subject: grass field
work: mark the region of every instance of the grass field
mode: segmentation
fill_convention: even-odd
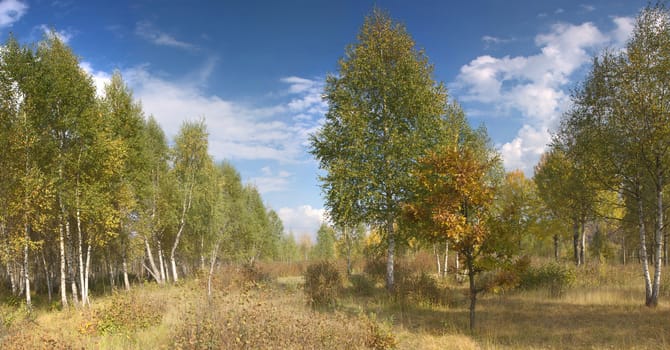
[[[0,349],[208,349],[357,349],[390,347],[394,344],[400,349],[670,349],[670,309],[666,282],[659,307],[652,309],[643,306],[643,291],[637,265],[623,267],[593,267],[577,271],[576,282],[560,296],[553,297],[544,289],[510,291],[504,294],[483,294],[477,308],[477,326],[474,334],[469,331],[465,289],[450,279],[440,281],[440,302],[387,294],[378,282],[364,287],[347,283],[335,307],[315,311],[307,305],[301,276],[281,276],[281,272],[273,271],[276,276],[251,277],[235,268],[222,269],[215,279],[215,293],[208,299],[204,278],[190,280],[180,284],[162,287],[152,284],[138,285],[130,292],[119,292],[94,299],[91,309],[82,310],[50,311],[47,306],[38,307],[30,314],[7,298],[1,306]]]

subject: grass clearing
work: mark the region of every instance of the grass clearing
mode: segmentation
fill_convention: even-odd
[[[437,303],[390,295],[377,283],[365,284],[365,294],[360,291],[360,282],[347,282],[336,306],[325,310],[315,310],[309,307],[302,288],[303,276],[286,276],[256,281],[230,271],[217,275],[214,281],[215,292],[211,300],[206,297],[205,279],[194,279],[175,285],[162,287],[151,284],[136,286],[133,290],[95,299],[90,309],[82,310],[50,311],[45,307],[28,314],[17,305],[1,304],[2,326],[0,330],[0,348],[5,349],[204,349],[364,349],[376,344],[381,348],[397,342],[398,349],[670,349],[670,307],[664,298],[655,310],[642,305],[643,291],[639,279],[620,278],[636,272],[630,267],[608,267],[598,282],[584,283],[585,274],[579,273],[576,284],[559,297],[550,297],[547,290],[514,291],[503,295],[484,294],[478,303],[476,332],[470,335],[464,287],[449,279],[437,281],[446,302]],[[105,313],[116,317],[106,321],[110,327],[103,331],[101,318]]]

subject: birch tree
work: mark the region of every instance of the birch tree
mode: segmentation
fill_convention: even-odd
[[[325,124],[311,139],[312,153],[326,174],[320,177],[328,211],[336,215],[354,204],[356,217],[349,218],[354,223],[364,222],[383,229],[387,248],[387,263],[386,288],[392,291],[394,283],[393,271],[397,231],[397,220],[401,213],[401,204],[409,194],[413,180],[410,174],[417,160],[433,142],[435,126],[445,112],[447,99],[445,87],[432,79],[433,69],[423,51],[416,49],[414,41],[402,25],[395,22],[386,14],[376,8],[365,20],[355,43],[347,47],[344,58],[340,59],[338,74],[328,76],[323,97],[329,104]]]

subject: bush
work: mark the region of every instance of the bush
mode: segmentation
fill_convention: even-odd
[[[143,329],[160,323],[166,307],[165,302],[158,300],[139,297],[133,293],[117,293],[112,298],[112,303],[93,313],[92,320],[85,320],[81,326],[79,331],[83,334],[97,333],[102,335],[113,334],[123,334],[133,332],[139,329]]]
[[[372,349],[376,350],[380,350],[395,349],[397,345],[398,341],[393,334],[391,327],[387,324],[380,324],[373,316],[367,320],[368,326],[368,330],[365,343],[366,347]]]
[[[411,301],[416,303],[437,304],[443,304],[443,293],[434,278],[424,272],[417,274],[400,274],[399,278],[395,281],[394,295],[397,301]]]
[[[334,306],[338,296],[342,288],[342,282],[338,270],[331,262],[323,261],[308,266],[304,277],[305,279],[304,289],[308,299],[308,304],[314,307],[323,307]]]
[[[536,268],[530,267],[522,274],[521,278],[520,287],[527,290],[534,289],[547,288],[550,296],[553,297],[559,297],[570,287],[574,284],[576,277],[574,270],[563,265],[555,263],[550,263]]]
[[[352,285],[351,288],[352,294],[359,296],[368,297],[373,295],[376,288],[376,282],[365,275],[352,275],[348,278]]]

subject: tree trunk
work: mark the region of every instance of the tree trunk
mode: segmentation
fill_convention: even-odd
[[[25,289],[26,305],[28,309],[32,309],[31,298],[31,294],[29,274],[29,245],[30,237],[29,226],[26,222],[24,225],[25,234],[24,257],[24,267],[23,267],[25,283]]]
[[[115,287],[115,276],[113,266],[111,262],[112,261],[108,262],[108,266],[110,282],[110,289],[113,291]]]
[[[211,255],[210,265],[209,269],[208,278],[208,297],[211,301],[211,294],[212,279],[214,268],[218,253],[220,242],[221,241],[217,241]]]
[[[626,264],[626,257],[627,253],[626,246],[625,233],[622,233],[622,253],[623,251],[622,263],[625,267]]]
[[[86,305],[86,299],[88,292],[87,287],[84,282],[84,272],[85,272],[83,255],[82,238],[81,219],[78,194],[77,195],[77,200],[76,219],[78,240],[77,244],[77,248],[79,269],[79,278],[81,290],[81,299],[82,305]]]
[[[579,249],[579,225],[578,220],[575,219],[573,222],[573,242],[574,256],[575,264],[579,267],[581,263]]]
[[[460,255],[458,251],[456,251],[455,258],[455,273],[456,281],[459,282],[460,282]]]
[[[351,259],[352,251],[352,245],[351,232],[347,233],[346,231],[347,229],[345,226],[343,229],[344,231],[345,241],[347,249],[347,275],[351,277],[352,271],[352,263]]]
[[[448,273],[448,264],[449,246],[449,241],[447,240],[445,244],[445,252],[443,268],[442,277],[445,279]]]
[[[474,260],[472,254],[466,253],[466,262],[468,270],[469,286],[470,295],[469,318],[469,328],[471,333],[474,332],[475,326],[475,313],[477,293],[475,282]]]
[[[149,262],[151,270],[150,269],[151,274],[154,278],[158,284],[163,284],[163,280],[161,274],[157,268],[155,263],[148,239],[147,239],[145,235],[144,239],[147,257],[147,259]]]
[[[66,272],[65,249],[64,232],[63,223],[64,219],[61,213],[59,228],[59,243],[60,265],[60,287],[61,301],[61,305],[63,309],[67,308],[68,306],[66,287]]]
[[[657,201],[656,206],[656,212],[657,216],[655,228],[655,245],[654,266],[655,268],[652,289],[651,303],[647,306],[657,307],[660,291],[661,276],[662,264],[662,254],[664,223],[663,200],[663,191],[664,179],[659,157],[657,155],[656,160],[657,168],[656,197]]]
[[[124,287],[126,291],[129,291],[130,289],[130,285],[128,276],[127,261],[126,254],[124,250],[124,253],[122,257],[122,264],[124,283]]]
[[[49,304],[53,303],[52,302],[52,289],[51,278],[46,260],[44,254],[44,246],[41,251],[41,255],[45,274],[47,287]]]
[[[438,253],[436,244],[433,244],[433,248],[436,259],[437,274],[438,278],[441,274],[442,269],[441,268],[441,262],[439,252]]]
[[[637,199],[638,205],[638,226],[640,238],[640,251],[639,255],[642,266],[645,285],[645,305],[651,306],[652,302],[652,289],[649,268],[647,252],[646,241],[646,230],[645,226],[643,208],[643,204],[641,194],[641,189],[638,183]]]
[[[580,262],[582,265],[586,265],[585,256],[586,245],[585,228],[585,221],[583,218],[580,223],[580,238],[581,236],[580,245]]]
[[[163,283],[167,282],[168,277],[166,271],[163,255],[162,247],[160,241],[158,241],[158,252],[159,256],[160,272],[160,276]]]
[[[178,275],[176,265],[175,257],[175,253],[179,243],[181,235],[183,232],[185,226],[185,222],[186,214],[189,209],[191,205],[191,201],[193,186],[193,184],[191,184],[185,196],[182,207],[182,211],[178,231],[176,236],[175,241],[172,247],[170,257],[171,264],[173,277],[173,282],[178,282]]]
[[[388,251],[386,271],[386,287],[389,292],[393,292],[394,286],[394,263],[395,245],[395,241],[393,224],[393,220],[389,220],[387,223],[388,237]]]
[[[81,288],[83,289],[85,293],[83,295],[82,303],[87,306],[90,306],[89,293],[89,283],[90,267],[92,247],[90,243],[88,243],[87,246],[86,261],[85,265],[84,282],[84,286]]]
[[[554,256],[556,261],[558,262],[560,258],[559,249],[559,237],[556,233],[553,237],[554,247]]]

